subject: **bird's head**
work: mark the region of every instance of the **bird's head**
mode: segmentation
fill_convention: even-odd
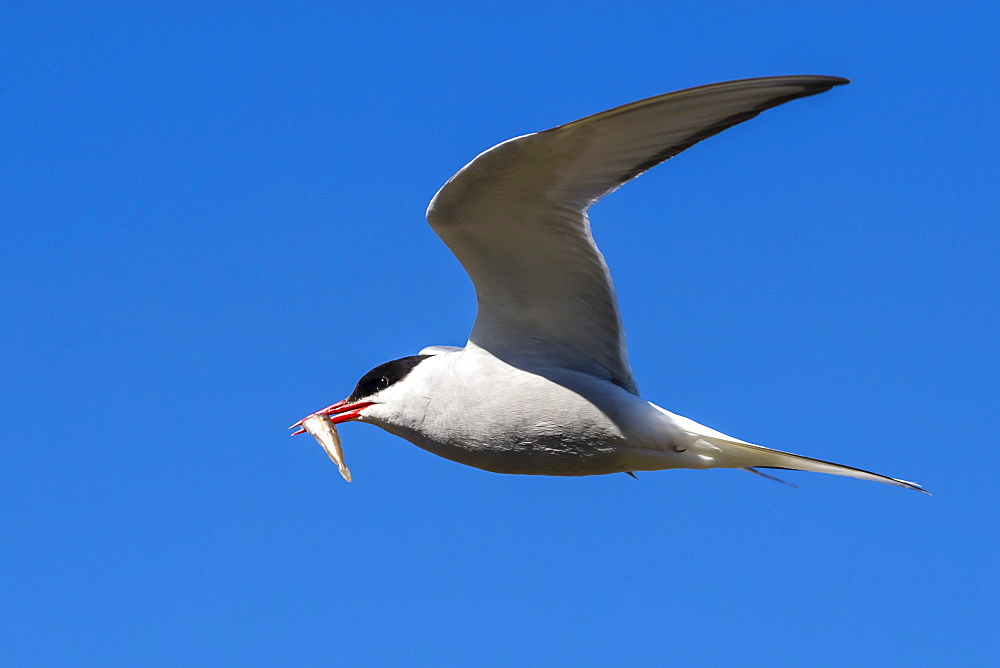
[[[311,415],[327,415],[334,424],[365,418],[365,409],[390,403],[398,403],[408,392],[399,384],[422,362],[431,355],[422,354],[393,360],[375,367],[362,376],[350,396]],[[291,427],[300,429],[295,434],[304,432],[300,421]]]

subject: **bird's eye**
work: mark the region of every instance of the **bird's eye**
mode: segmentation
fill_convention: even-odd
[[[387,388],[390,384],[389,377],[383,376],[378,379],[376,386],[378,390],[383,390]]]

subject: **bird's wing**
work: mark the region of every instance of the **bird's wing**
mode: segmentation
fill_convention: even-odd
[[[583,370],[636,393],[612,280],[604,259],[592,237],[587,211],[594,202],[636,176],[706,138],[784,102],[825,91],[848,80],[822,76],[784,76],[724,82],[670,93],[625,105],[542,132],[511,139],[484,152],[454,175],[433,198],[426,215],[430,224],[461,262],[475,284],[479,309],[469,342],[514,363],[540,357],[545,363]]]

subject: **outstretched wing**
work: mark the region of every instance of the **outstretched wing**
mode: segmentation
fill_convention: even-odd
[[[465,267],[477,290],[478,312],[469,342],[515,363],[540,357],[544,362],[582,370],[615,383],[633,393],[637,391],[627,359],[625,340],[612,281],[604,259],[592,237],[587,211],[594,202],[636,176],[701,141],[783,102],[825,91],[848,80],[822,76],[783,76],[724,82],[661,95],[616,108],[542,132],[511,139],[484,152],[453,176],[432,200],[427,212],[428,222]]]

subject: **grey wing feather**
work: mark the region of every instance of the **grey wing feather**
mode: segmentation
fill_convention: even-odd
[[[479,309],[469,342],[513,363],[530,365],[534,359],[591,373],[638,393],[627,359],[625,339],[610,273],[591,233],[587,210],[594,202],[636,176],[702,140],[784,102],[828,90],[848,80],[821,76],[787,76],[732,81],[693,88],[634,102],[545,131],[508,140],[480,154],[447,182],[432,200],[427,213],[428,222],[461,262],[475,285]]]

